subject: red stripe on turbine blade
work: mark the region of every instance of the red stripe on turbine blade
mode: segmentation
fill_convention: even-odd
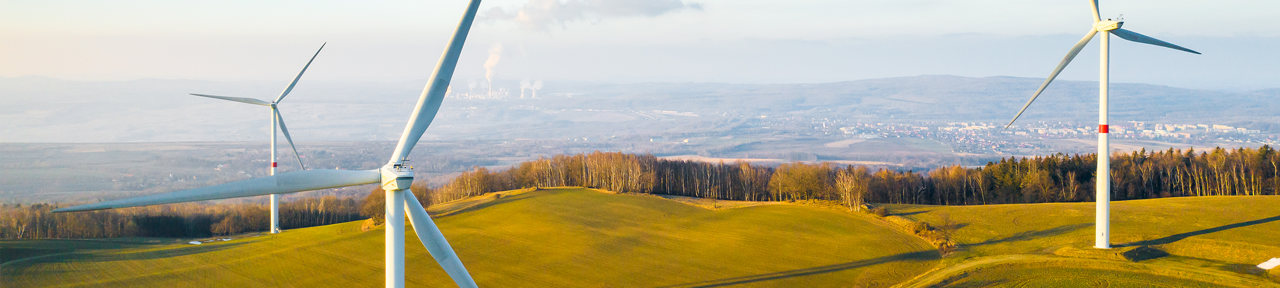
[[[1108,125],[1104,124],[1100,124],[1099,127],[1099,133],[1109,133]]]
[[[270,167],[277,167],[277,162],[272,162],[272,166]]]

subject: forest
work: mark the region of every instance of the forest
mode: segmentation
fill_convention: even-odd
[[[417,182],[410,190],[425,206],[511,189],[565,186],[589,187],[624,193],[661,194],[740,201],[785,201],[814,200],[837,201],[854,211],[869,203],[960,205],[1094,201],[1096,155],[1053,155],[1025,158],[1008,158],[979,167],[953,166],[918,172],[817,163],[794,162],[772,167],[744,163],[715,163],[661,159],[651,155],[598,152],[540,158],[497,171],[479,167],[463,173],[441,187],[431,187]],[[241,204],[231,205],[181,204],[74,213],[48,213],[55,205],[0,205],[0,239],[147,237],[200,237],[266,230],[269,217],[265,205]],[[1280,157],[1270,145],[1257,148],[1194,150],[1137,151],[1111,154],[1111,199],[1118,200],[1192,196],[1275,195],[1280,188]],[[364,199],[324,197],[281,203],[282,229],[324,225],[368,218],[380,222],[383,212],[383,192],[377,187]]]
[[[239,234],[244,232],[265,231],[269,228],[270,216],[268,206],[259,204],[235,204],[223,205],[192,203],[175,204],[67,213],[50,213],[57,205],[44,204],[22,205],[0,205],[0,239],[60,239],[138,237],[171,237],[184,238]],[[361,201],[350,198],[343,199],[332,196],[281,202],[280,211],[280,224],[282,229],[289,229],[341,223],[368,218],[359,214]]]
[[[1096,155],[1054,155],[1026,158],[1008,158],[979,167],[950,166],[927,171],[872,170],[865,167],[796,162],[770,167],[739,163],[713,163],[660,159],[650,155],[595,152],[590,154],[562,155],[526,162],[502,171],[477,168],[460,175],[450,183],[427,192],[432,201],[440,203],[491,192],[530,187],[581,186],[627,193],[646,193],[747,201],[836,200],[854,208],[862,203],[961,205],[1094,201]],[[1280,188],[1280,156],[1269,145],[1258,148],[1216,149],[1198,152],[1194,150],[1139,151],[1111,154],[1111,188],[1113,200],[1123,200],[1189,196],[1276,195]]]

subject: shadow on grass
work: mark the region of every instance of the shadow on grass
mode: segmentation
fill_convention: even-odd
[[[1189,232],[1176,234],[1161,238],[1141,241],[1118,245],[1118,247],[1143,246],[1168,244],[1182,240],[1189,237],[1218,232],[1236,228],[1244,227],[1276,221],[1280,221],[1280,216],[1272,216],[1274,217],[1265,218],[1221,226],[1212,228]]]
[[[59,253],[49,253],[6,262],[0,265],[0,278],[4,278],[0,283],[3,283],[14,278],[30,278],[34,275],[58,275],[66,273],[77,273],[77,262],[97,262],[131,260],[166,259],[166,257],[177,257],[217,251],[238,246],[244,243],[228,243],[205,246],[174,248],[167,250],[122,253],[110,252],[110,250],[75,250],[71,248]],[[39,269],[32,269],[39,265]],[[0,285],[1,288],[7,285]]]
[[[1060,226],[1044,230],[1023,232],[1003,238],[995,239],[973,244],[964,244],[970,246],[976,246],[996,244],[1010,242],[1024,241],[1046,237],[1058,236],[1087,227],[1094,225],[1091,223],[1079,223],[1077,224],[1073,224]]]
[[[1122,253],[1122,256],[1132,261],[1139,262],[1147,260],[1160,258],[1165,257],[1171,255],[1166,252],[1147,246],[1141,246],[1141,247]]]
[[[77,252],[82,253],[91,253],[102,250],[115,250],[154,246],[159,244],[142,242],[148,238],[105,238],[103,239],[44,239],[22,240],[10,240],[0,241],[0,265],[6,265],[11,262],[22,261],[28,261],[25,259],[45,257],[56,254],[61,254]]]
[[[446,212],[430,216],[433,218],[439,218],[446,217],[479,210],[498,204],[507,203],[528,198],[526,194],[513,195],[499,194],[491,194],[485,197],[498,197],[492,200],[470,206],[456,210]],[[537,191],[546,191],[545,189]]]
[[[831,265],[761,274],[746,276],[712,280],[699,282],[680,284],[662,287],[716,287],[736,285],[812,275],[836,272],[892,262],[911,260],[933,260],[938,259],[942,256],[935,250],[917,252],[900,254],[871,259]]]
[[[954,223],[948,224],[942,223],[944,224],[939,224],[938,223],[937,228],[945,230],[954,231],[970,226],[970,224],[968,223]]]
[[[921,211],[916,211],[900,213],[891,213],[891,215],[898,216],[906,216],[920,214],[931,212],[931,210],[919,210]]]
[[[1254,265],[1248,264],[1225,264],[1216,268],[1223,271],[1244,274],[1248,274],[1252,275],[1265,276],[1268,271]]]
[[[125,253],[114,253],[102,250],[98,250],[106,253],[71,253],[64,257],[54,257],[48,261],[36,261],[39,262],[91,262],[110,261],[131,260],[146,260],[179,257],[197,254],[214,252],[234,248],[246,244],[252,241],[240,241],[232,243],[205,244],[199,245],[192,245],[184,247],[144,251]]]

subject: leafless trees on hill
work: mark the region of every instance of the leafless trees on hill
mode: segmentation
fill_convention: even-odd
[[[266,230],[271,218],[265,205],[251,204],[217,205],[185,203],[178,204],[71,213],[48,213],[56,206],[45,204],[0,206],[0,239],[56,239],[79,238],[153,237],[204,237]],[[342,199],[332,196],[281,202],[281,227],[287,229],[342,223],[360,219],[358,201],[354,199]]]
[[[730,200],[758,201],[837,200],[854,209],[867,202],[876,203],[954,205],[1093,201],[1094,178],[1096,155],[1053,155],[1029,158],[1010,158],[975,168],[952,166],[921,172],[881,169],[874,171],[860,166],[839,166],[826,163],[810,164],[798,162],[769,167],[738,163],[732,164],[660,159],[649,155],[595,152],[590,154],[562,155],[526,162],[503,171],[478,168],[461,175],[448,185],[427,192],[436,203],[511,189],[554,186],[585,186],[621,192],[662,194]],[[1188,196],[1233,195],[1275,195],[1280,189],[1280,154],[1267,145],[1259,148],[1216,149],[1206,152],[1170,150],[1156,152],[1140,151],[1112,154],[1112,199],[1120,200]]]
[[[865,203],[956,205],[1092,201],[1096,155],[1053,155],[1030,158],[1010,158],[975,168],[952,166],[921,172],[880,169],[873,172],[865,167],[799,163],[784,164],[775,168],[744,163],[714,163],[660,159],[650,155],[596,152],[587,154],[561,155],[525,162],[500,172],[478,167],[435,189],[418,182],[410,189],[423,205],[447,202],[492,192],[534,187],[577,186],[599,188],[618,192],[662,194],[727,200],[760,201],[833,200],[858,210]],[[55,205],[0,205],[0,239],[134,237],[194,237],[266,230],[268,215],[263,205],[225,205],[181,204],[76,213],[50,214]],[[1218,148],[1205,152],[1173,150],[1155,152],[1141,151],[1112,154],[1112,200],[1192,196],[1253,195],[1276,195],[1280,188],[1280,154],[1267,145],[1256,149],[1242,148],[1231,150]],[[282,226],[291,228],[338,223],[369,217],[377,219],[383,216],[382,190],[375,190],[365,200],[344,199],[328,196],[285,203],[281,210]]]

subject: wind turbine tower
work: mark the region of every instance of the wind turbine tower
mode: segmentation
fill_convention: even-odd
[[[277,150],[276,146],[278,133],[277,128],[282,132],[291,147],[300,166],[300,169],[305,170],[305,166],[302,162],[285,124],[278,111],[277,104],[286,96],[290,93],[315,58],[327,43],[326,41],[318,50],[291,82],[274,101],[269,102],[251,98],[233,97],[191,93],[190,95],[219,99],[263,106],[268,106],[271,110],[271,124],[272,130],[270,138],[270,175],[275,175],[277,166]],[[271,215],[270,228],[270,233],[280,233],[279,218],[279,213],[278,209],[280,196],[277,194],[270,194],[270,211]]]
[[[1093,18],[1093,25],[1084,37],[1066,55],[1030,99],[1014,117],[1004,129],[1009,128],[1031,104],[1072,60],[1098,33],[1102,34],[1100,41],[1100,82],[1099,91],[1100,95],[1096,183],[1095,248],[1104,249],[1110,249],[1109,239],[1110,235],[1109,219],[1110,193],[1110,181],[1108,111],[1109,69],[1109,38],[1112,33],[1124,40],[1165,47],[1196,54],[1201,53],[1121,28],[1124,23],[1122,18],[1103,20],[1100,15],[1097,0],[1090,0]]]

